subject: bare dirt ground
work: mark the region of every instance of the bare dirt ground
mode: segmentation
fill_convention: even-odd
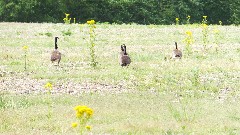
[[[34,94],[45,93],[47,92],[44,86],[48,81],[45,79],[34,79],[23,73],[17,73],[11,72],[7,73],[2,71],[0,79],[0,91],[4,91],[9,93],[22,94]],[[103,92],[106,93],[116,93],[129,92],[129,90],[122,84],[115,85],[100,83],[87,82],[79,83],[74,81],[70,79],[65,79],[67,80],[57,82],[54,86],[52,91],[52,94],[74,94],[89,93],[94,92],[99,93]]]

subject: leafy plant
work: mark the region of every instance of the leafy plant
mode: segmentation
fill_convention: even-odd
[[[71,36],[72,35],[72,31],[71,33],[70,29],[66,30],[68,31],[62,31],[63,36]]]
[[[44,34],[47,35],[45,36],[52,37],[52,33],[48,32]]]
[[[27,46],[23,46],[22,48],[24,52],[24,68],[26,72],[27,69],[27,52],[29,47]]]
[[[205,51],[207,46],[208,40],[208,29],[207,20],[207,16],[203,16],[202,27],[203,41],[203,45]]]
[[[4,97],[4,93],[0,93],[0,109],[5,109],[7,105],[7,102]]]
[[[70,24],[71,18],[69,18],[69,16],[70,14],[65,13],[65,18],[63,20],[65,24]]]
[[[95,23],[95,21],[93,20],[89,20],[91,21],[87,21],[87,23],[89,27],[90,44],[89,48],[90,50],[91,61],[90,65],[95,68],[97,65],[96,57],[95,52],[95,47],[94,49],[95,45],[95,39],[96,35],[94,29],[96,28]]]
[[[179,25],[179,18],[176,18],[175,21],[176,21],[176,25]]]
[[[48,32],[44,33],[38,33],[40,36],[44,36],[45,35],[49,37],[52,37],[52,33]]]
[[[48,97],[48,102],[47,100],[48,106],[48,113],[47,117],[50,119],[52,116],[52,100],[50,96],[51,96],[51,91],[53,88],[52,84],[48,82],[48,83],[45,84],[44,87],[47,91]]]
[[[189,14],[187,17],[187,24],[189,25],[190,24],[190,20],[191,16]]]
[[[191,70],[192,76],[192,77],[191,81],[194,86],[195,86],[199,85],[200,81],[199,76],[199,69],[197,68],[195,68]]]
[[[74,18],[74,25],[76,22],[76,18]]]
[[[193,42],[193,38],[192,33],[191,31],[186,31],[186,38],[184,40],[186,44],[185,49],[187,53],[187,55],[190,55],[192,52],[192,47],[191,46]]]
[[[168,109],[175,120],[179,122],[191,122],[195,120],[196,116],[196,114],[195,113],[191,114],[190,113],[188,108],[187,107],[189,103],[188,102],[190,101],[186,101],[189,99],[181,99],[184,101],[180,101],[180,103],[178,107],[175,106],[171,103],[168,104]]]

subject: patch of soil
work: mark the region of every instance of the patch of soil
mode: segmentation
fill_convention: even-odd
[[[85,82],[79,83],[69,79],[66,80],[62,80],[53,85],[53,89],[51,91],[52,94],[75,94],[88,93],[95,92],[99,93],[103,92],[112,93],[118,93],[129,92],[129,90],[122,84],[115,85],[99,83]],[[29,94],[46,93],[47,91],[44,87],[44,86],[48,81],[49,80],[39,79],[34,79],[30,78],[27,76],[23,77],[14,75],[15,76],[11,75],[12,76],[8,76],[0,77],[0,91],[4,91],[9,93],[24,94]]]

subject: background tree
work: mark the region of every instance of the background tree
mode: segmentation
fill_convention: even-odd
[[[118,24],[127,23],[150,24],[174,24],[176,16],[181,19],[180,23],[186,23],[186,18],[189,14],[191,17],[191,23],[198,23],[202,21],[202,16],[204,15],[208,16],[209,23],[214,24],[218,24],[220,19],[224,24],[239,24],[240,20],[240,0],[207,0],[209,1],[201,0],[117,0],[119,1],[111,0],[79,0],[81,1],[73,0],[0,0],[0,19],[3,21],[14,22],[12,21],[23,22],[52,22],[56,23],[63,22],[64,13],[69,13],[71,18],[76,18],[77,23],[78,22],[84,23],[88,20],[93,19],[99,22],[120,23]]]

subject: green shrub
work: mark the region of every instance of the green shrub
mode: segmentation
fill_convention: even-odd
[[[240,20],[240,10],[238,10],[240,3],[238,0],[221,0],[217,1],[213,0],[205,1],[201,0],[187,1],[183,0],[175,1],[170,1],[164,0],[160,1],[154,0],[141,0],[143,1],[135,0],[118,0],[120,1],[108,0],[93,1],[83,0],[79,1],[73,0],[60,0],[57,2],[53,0],[23,0],[19,1],[13,0],[4,0],[0,2],[0,19],[3,21],[33,22],[62,22],[62,18],[64,18],[64,13],[68,13],[79,22],[83,23],[87,21],[92,19],[96,20],[100,22],[121,23],[132,23],[132,22],[140,24],[173,24],[176,17],[180,18],[182,23],[187,23],[187,16],[190,15],[191,17],[191,21],[199,23],[201,20],[200,16],[205,15],[209,16],[209,22],[212,24],[217,24],[219,20],[223,20],[223,24],[239,24]]]

